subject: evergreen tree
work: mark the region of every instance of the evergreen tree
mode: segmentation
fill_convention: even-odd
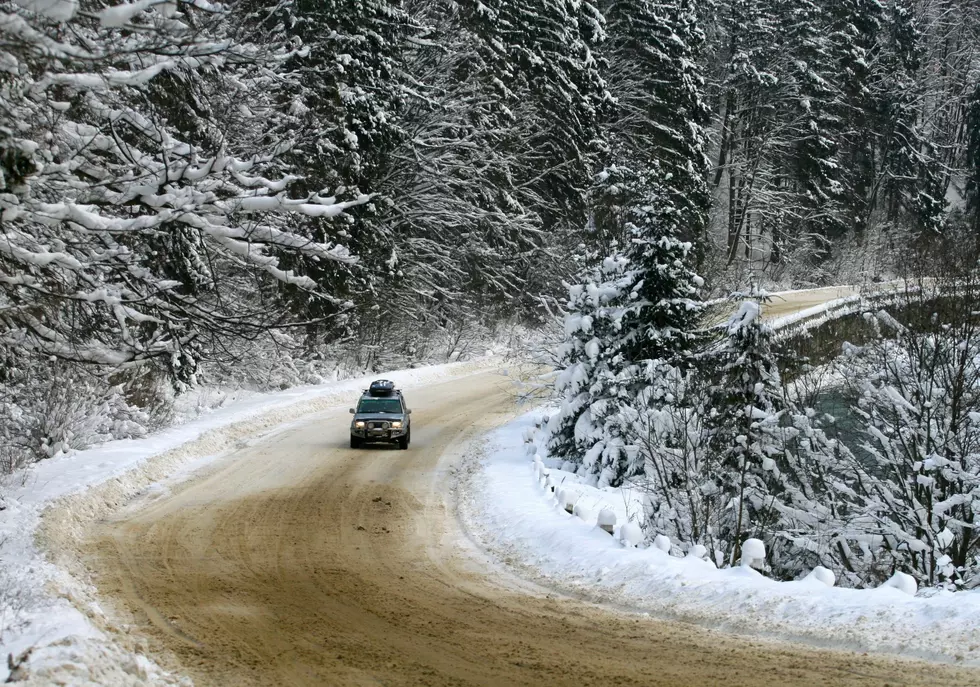
[[[555,285],[572,274],[552,264],[539,264],[555,245],[555,234],[542,231],[541,198],[521,180],[535,176],[533,156],[525,146],[519,121],[498,104],[481,40],[468,28],[458,6],[452,2],[426,4],[417,20],[428,27],[423,39],[406,48],[407,64],[414,81],[407,91],[403,123],[407,135],[394,153],[396,164],[383,185],[395,203],[390,223],[395,239],[396,276],[389,285],[399,294],[399,315],[423,324],[418,335],[427,337],[440,318],[451,320],[488,320],[506,315],[526,316],[538,307],[541,295],[556,295]]]
[[[976,235],[980,235],[980,84],[974,89],[968,104],[968,116],[966,121],[968,144],[966,154],[967,163],[966,168],[966,208],[968,224]]]
[[[694,3],[686,0],[667,3],[649,2],[612,2],[606,10],[609,23],[609,48],[606,55],[610,65],[610,86],[618,100],[610,126],[613,160],[636,171],[636,183],[647,185],[650,191],[633,190],[634,200],[640,209],[655,194],[659,195],[659,232],[693,243],[702,241],[707,222],[708,196],[706,181],[705,131],[711,115],[702,97],[704,80],[699,60],[704,37],[698,26]],[[645,224],[649,220],[637,217],[633,224]]]
[[[771,329],[760,319],[764,294],[743,299],[725,326],[726,341],[716,360],[717,377],[714,382],[714,414],[710,420],[713,448],[719,456],[720,468],[716,476],[716,488],[724,496],[726,516],[719,521],[716,543],[722,555],[718,557],[733,566],[741,559],[741,542],[748,536],[760,536],[772,530],[778,519],[774,491],[778,489],[779,466],[776,460],[782,448],[777,430],[784,405],[778,367],[771,346]]]
[[[601,441],[603,409],[608,400],[602,396],[605,389],[603,381],[609,378],[611,361],[619,331],[625,287],[631,286],[634,280],[625,258],[614,256],[605,259],[586,281],[569,287],[568,313],[565,318],[565,341],[559,349],[558,360],[559,372],[555,387],[561,402],[559,410],[549,421],[549,451],[551,455],[581,464],[589,452]]]
[[[822,6],[807,0],[803,2],[791,2],[781,9],[784,46],[794,57],[786,66],[788,81],[786,92],[788,102],[796,111],[787,113],[787,118],[794,127],[788,138],[789,150],[781,152],[790,166],[789,179],[795,195],[790,212],[778,213],[776,221],[782,226],[773,226],[773,248],[769,259],[776,263],[782,258],[784,237],[811,237],[814,243],[813,263],[821,264],[830,254],[833,241],[844,233],[847,227],[840,206],[844,189],[841,178],[843,170],[839,157],[841,122],[838,111],[840,97],[834,82],[836,67],[833,63],[832,47],[822,28],[826,25]]]
[[[702,280],[689,267],[693,240],[702,240],[708,209],[704,128],[708,114],[700,95],[703,81],[697,66],[697,51],[702,40],[692,4],[682,0],[668,5],[648,3],[626,7],[618,3],[609,8],[611,41],[617,52],[609,59],[619,61],[622,70],[636,75],[624,90],[624,108],[635,113],[633,122],[615,138],[617,156],[624,158],[616,183],[623,233],[629,242],[627,255],[638,276],[624,320],[619,350],[625,366],[644,360],[659,359],[675,364],[691,349],[694,328],[700,313],[697,292]]]
[[[597,154],[602,149],[599,116],[609,97],[593,50],[604,39],[603,17],[592,3],[567,0],[536,0],[529,2],[510,0],[466,1],[461,4],[465,12],[466,24],[481,40],[481,53],[489,71],[484,76],[493,82],[502,110],[524,124],[524,144],[533,160],[532,176],[518,180],[533,189],[542,200],[541,212],[544,230],[551,231],[572,225],[577,228],[583,225],[587,214],[584,205]]]
[[[596,196],[596,216],[608,217],[616,228],[610,233],[625,236],[630,271],[620,291],[623,299],[617,318],[616,337],[608,358],[608,368],[592,375],[593,400],[587,409],[592,445],[584,445],[586,464],[602,483],[615,486],[643,471],[636,449],[629,444],[631,408],[647,382],[644,372],[656,366],[653,360],[684,368],[692,355],[700,309],[697,293],[701,281],[690,267],[692,243],[680,240],[681,235],[700,238],[705,224],[708,198],[705,185],[704,126],[706,111],[699,95],[702,82],[694,57],[701,37],[691,3],[682,1],[667,5],[648,3],[630,9],[617,5],[610,8],[612,60],[618,60],[624,74],[634,74],[629,80],[620,80],[632,118],[613,139],[617,164],[609,166],[600,178],[607,192]]]
[[[273,140],[247,150],[238,147],[246,136],[236,121],[215,119],[229,99],[264,101],[270,72],[294,53],[288,45],[257,47],[230,39],[212,17],[190,4],[181,4],[179,20],[170,18],[171,10],[132,5],[106,10],[95,20],[80,15],[68,18],[62,41],[41,37],[57,23],[23,9],[22,21],[39,25],[32,42],[2,40],[3,51],[18,66],[17,77],[4,81],[0,115],[4,169],[0,185],[0,204],[4,217],[4,248],[0,250],[0,268],[11,278],[0,281],[0,300],[16,306],[0,308],[5,345],[20,356],[53,357],[79,364],[115,366],[155,362],[180,386],[193,381],[199,360],[218,355],[228,340],[254,337],[291,321],[294,314],[273,296],[282,285],[302,291],[312,299],[335,302],[335,297],[308,276],[291,269],[282,256],[301,255],[326,263],[355,263],[344,245],[312,240],[291,230],[291,217],[335,216],[369,198],[342,203],[309,195],[287,197],[286,190],[296,177],[282,173],[275,159],[283,147]],[[166,121],[174,108],[160,101],[153,82],[158,78],[195,84],[190,93],[220,92],[212,111],[202,103],[177,126]],[[198,135],[185,142],[181,133]]]
[[[236,8],[243,32],[261,32],[267,39],[303,46],[282,66],[287,76],[272,87],[279,118],[271,117],[271,131],[289,135],[293,143],[281,158],[295,176],[297,191],[344,199],[371,192],[375,197],[354,211],[335,218],[317,218],[302,222],[295,230],[314,240],[343,241],[359,258],[357,266],[330,265],[298,256],[288,256],[289,264],[306,272],[356,307],[344,309],[356,319],[347,322],[347,329],[370,327],[372,316],[388,314],[375,309],[379,285],[394,279],[396,269],[391,259],[397,242],[389,224],[395,201],[384,183],[395,164],[394,153],[405,137],[401,119],[406,81],[403,47],[418,31],[401,5],[380,0],[368,0],[352,3],[341,0],[307,0],[274,4],[251,0]],[[337,305],[310,299],[303,293],[287,288],[286,296],[304,309],[310,321],[307,331],[312,345],[337,332],[318,323],[337,312]]]

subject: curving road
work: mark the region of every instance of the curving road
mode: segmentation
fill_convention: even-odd
[[[814,289],[803,290],[772,294],[771,300],[763,307],[763,313],[766,318],[773,318],[788,315],[817,306],[830,301],[858,294],[859,288],[851,286],[834,286]]]
[[[339,408],[237,452],[159,500],[134,503],[112,521],[96,525],[83,545],[102,597],[135,634],[146,636],[150,652],[163,666],[190,675],[197,685],[571,685],[964,685],[980,683],[980,674],[952,667],[746,640],[688,625],[623,614],[538,590],[487,564],[472,550],[454,515],[451,492],[452,473],[467,443],[516,414],[506,378],[490,372],[407,392],[413,408],[413,446],[407,451],[347,448],[348,415]]]

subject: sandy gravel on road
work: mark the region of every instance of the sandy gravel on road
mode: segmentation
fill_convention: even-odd
[[[515,415],[506,378],[488,372],[411,393],[414,441],[409,451],[346,448],[348,414],[328,414],[244,450],[164,498],[132,506],[110,522],[96,526],[83,546],[101,594],[119,618],[130,623],[133,634],[148,637],[150,653],[166,667],[191,675],[197,685],[917,685],[980,685],[980,673],[950,667],[746,640],[692,626],[611,612],[583,602],[537,592],[498,570],[487,571],[463,543],[448,496],[453,469],[466,442]]]

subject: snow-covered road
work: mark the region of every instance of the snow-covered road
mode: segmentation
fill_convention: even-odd
[[[417,388],[410,396],[414,412],[413,446],[406,452],[388,449],[352,450],[346,446],[348,416],[338,408],[225,457],[193,481],[139,499],[112,519],[89,528],[80,548],[109,613],[129,633],[149,638],[149,654],[170,671],[189,674],[199,685],[340,684],[716,684],[881,684],[966,684],[968,674],[952,668],[750,641],[683,624],[618,613],[531,586],[504,569],[492,567],[459,529],[451,493],[459,467],[475,464],[463,455],[478,450],[485,433],[516,415],[508,377],[490,372]]]
[[[48,617],[33,620],[40,633],[4,636],[5,649],[37,643],[34,659],[25,663],[30,684],[176,684],[187,674],[198,684],[638,684],[978,684],[978,673],[958,668],[745,639],[687,624],[610,610],[522,579],[523,559],[486,555],[457,516],[458,489],[469,489],[467,508],[495,506],[469,497],[484,485],[479,471],[490,431],[517,417],[510,380],[500,371],[455,370],[407,372],[401,380],[413,408],[413,445],[408,451],[347,448],[347,407],[357,381],[286,394],[244,414],[231,409],[201,425],[210,435],[188,426],[142,443],[108,446],[40,467],[33,475],[39,482],[19,488],[7,534],[24,549],[13,564],[36,576],[40,564],[28,550],[40,507],[61,496],[38,529],[57,571],[42,576],[62,599],[50,601]],[[189,466],[199,470],[189,479],[152,483]],[[799,308],[814,307],[811,296],[786,295]],[[68,599],[77,610],[74,617],[62,613]]]

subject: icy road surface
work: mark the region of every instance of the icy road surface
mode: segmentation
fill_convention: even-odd
[[[538,589],[488,564],[460,530],[453,505],[454,468],[485,432],[517,415],[506,376],[483,373],[413,391],[413,443],[408,452],[382,448],[349,450],[346,407],[330,411],[221,459],[195,478],[167,492],[149,494],[108,521],[92,526],[83,547],[109,611],[130,623],[131,634],[149,637],[149,653],[165,667],[190,675],[197,685],[883,685],[977,685],[978,674],[952,667],[746,640],[688,625],[615,612]]]

